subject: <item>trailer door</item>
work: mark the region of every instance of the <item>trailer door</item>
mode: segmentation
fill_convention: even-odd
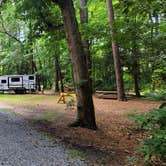
[[[22,89],[23,87],[23,77],[21,76],[10,76],[12,77],[8,77],[8,85],[9,89]]]

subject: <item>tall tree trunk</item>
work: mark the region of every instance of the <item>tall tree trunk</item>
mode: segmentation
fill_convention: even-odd
[[[134,82],[134,87],[135,95],[138,97],[140,97],[139,82],[139,76],[140,72],[139,63],[138,54],[138,50],[137,46],[136,41],[132,41],[135,43],[133,43],[132,54],[132,70]],[[133,36],[135,36],[134,34]]]
[[[57,55],[55,55],[55,66],[57,74],[58,80],[59,81],[60,79],[60,86],[61,84],[60,88],[61,92],[64,92],[64,87],[62,74],[59,62],[59,59]],[[58,87],[59,89],[59,84]],[[57,85],[58,83],[57,81]]]
[[[112,0],[106,0],[108,11],[108,15],[110,24],[112,39],[112,45],[113,55],[115,71],[116,78],[117,90],[118,99],[119,101],[123,101],[126,100],[124,90],[123,82],[123,78],[121,66],[120,60],[119,49],[118,44],[116,40],[116,29],[114,23],[114,12],[112,2]]]
[[[41,84],[42,86],[42,74],[38,74],[37,77],[37,83],[38,91],[42,91]],[[39,68],[40,71],[42,68],[42,63],[40,57],[38,55]]]
[[[152,75],[155,69],[156,63],[156,61],[152,58],[155,57],[155,51],[154,47],[155,49],[154,42],[154,38],[155,34],[154,30],[155,30],[153,19],[153,15],[150,11],[149,15],[150,25],[151,25],[150,28],[151,35],[150,36],[150,42],[151,46],[150,55],[150,62],[149,62],[151,66],[151,74],[150,72],[152,86],[151,89],[153,91],[155,91],[156,87],[155,82],[153,82]]]
[[[40,93],[41,90],[41,79],[40,75],[37,75],[36,77],[37,89]]]
[[[132,47],[132,71],[134,83],[134,87],[135,95],[138,97],[142,96],[140,94],[139,84],[140,72],[139,56],[139,50],[137,42],[138,37],[137,34],[137,20],[135,15],[134,22],[134,26],[131,34],[132,34],[133,39],[131,40],[133,40]]]
[[[56,54],[54,58],[56,59],[54,59],[55,67],[55,92],[59,92],[59,76],[58,65],[57,61],[59,60],[57,60],[58,58]]]
[[[31,57],[30,55],[31,67],[31,74],[34,74],[37,70],[36,64],[35,64],[33,55],[33,49],[31,53],[32,53]]]
[[[29,60],[30,64],[30,70],[31,74],[34,74],[37,70],[36,65],[34,61],[34,54],[33,56],[34,52],[33,47],[33,41],[32,43],[33,37],[32,30],[33,32],[32,27],[31,21],[29,24],[29,30],[30,30],[28,38],[29,38],[29,54],[30,54],[29,58],[30,62]]]
[[[83,42],[82,40],[83,45],[86,58],[87,70],[88,68],[89,76],[90,76],[89,83],[92,90],[92,81],[91,77],[92,71],[92,64],[90,50],[90,46],[89,41],[87,35],[88,34],[83,34]],[[80,0],[80,19],[82,26],[86,26],[88,23],[88,9],[86,5],[87,5],[87,0]]]
[[[94,107],[93,102],[90,85],[89,84],[89,77],[87,68],[86,64],[86,60],[84,51],[83,46],[81,41],[81,37],[78,28],[78,24],[76,19],[75,12],[72,0],[58,0],[56,1],[60,8],[62,13],[67,40],[69,49],[70,49],[71,53],[70,55],[71,57],[72,64],[74,76],[74,80],[76,85],[77,101],[77,120],[71,126],[75,127],[79,126],[91,129],[96,129],[96,125]]]

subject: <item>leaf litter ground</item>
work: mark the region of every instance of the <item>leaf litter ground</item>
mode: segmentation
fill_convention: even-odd
[[[154,102],[141,99],[131,99],[125,102],[122,102],[114,100],[99,99],[94,96],[94,101],[98,130],[94,131],[82,128],[71,128],[67,125],[75,120],[76,114],[76,109],[72,106],[67,106],[67,108],[65,104],[57,104],[58,96],[48,95],[21,95],[4,96],[0,96],[1,101],[1,105],[8,106],[8,108],[16,113],[20,114],[29,120],[31,125],[35,128],[50,135],[53,138],[65,144],[70,148],[76,148],[84,153],[89,165],[102,165],[115,166],[134,165],[128,162],[128,158],[132,158],[132,157],[140,139],[147,135],[142,131],[138,130],[136,126],[133,122],[129,120],[128,115],[134,113],[140,113],[147,112],[153,108],[157,108],[160,104],[160,102]],[[140,161],[137,165],[142,165]]]

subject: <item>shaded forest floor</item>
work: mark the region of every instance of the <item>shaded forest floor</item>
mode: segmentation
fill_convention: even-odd
[[[151,109],[159,106],[161,102],[154,102],[141,99],[131,99],[126,102],[121,102],[114,100],[99,99],[94,96],[94,100],[98,130],[94,131],[86,129],[80,128],[71,128],[67,125],[75,120],[76,112],[75,108],[72,106],[67,106],[64,104],[57,104],[58,96],[48,95],[0,95],[1,106],[2,108],[4,103],[4,108],[14,111],[16,113],[20,114],[29,120],[33,127],[34,127],[40,131],[45,132],[55,139],[64,143],[70,148],[74,147],[83,152],[90,165],[100,165],[100,164],[113,166],[130,165],[127,160],[132,157],[140,139],[145,136],[145,133],[137,129],[136,125],[131,121],[129,120],[128,115],[134,113],[138,113],[147,112]]]

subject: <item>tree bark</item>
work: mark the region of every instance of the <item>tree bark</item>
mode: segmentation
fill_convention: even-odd
[[[114,63],[115,71],[116,80],[117,88],[117,92],[118,100],[121,101],[125,101],[126,99],[124,91],[123,81],[123,77],[122,72],[120,60],[119,49],[118,44],[116,40],[116,29],[114,23],[114,12],[112,2],[112,0],[106,0],[108,10],[108,14],[110,26],[112,38],[112,47]]]
[[[89,83],[92,90],[92,81],[91,77],[92,73],[91,70],[92,72],[92,64],[90,50],[90,46],[89,41],[87,37],[87,34],[83,34],[83,42],[82,40],[83,45],[86,58],[87,70],[88,68],[89,76],[90,76]],[[80,18],[81,24],[82,26],[86,26],[88,23],[88,8],[86,7],[87,3],[87,0],[81,0],[79,1],[80,3]]]
[[[134,27],[132,27],[133,29],[131,30],[132,34],[131,32],[132,38],[132,58],[131,63],[132,61],[131,65],[132,63],[131,67],[132,71],[131,72],[133,77],[134,83],[134,87],[135,95],[138,97],[142,96],[140,94],[139,82],[140,80],[140,71],[139,56],[139,48],[137,43],[138,39],[137,30],[137,21],[136,16],[134,17],[133,15],[134,19]]]
[[[86,62],[85,54],[81,40],[81,37],[78,28],[78,24],[76,18],[74,9],[73,2],[72,0],[57,0],[59,1],[55,1],[59,6],[61,10],[64,23],[64,26],[66,34],[67,41],[69,49],[71,52],[70,56],[71,58],[74,76],[75,86],[76,84],[77,104],[77,121],[70,125],[75,127],[79,126],[91,129],[97,129],[96,125],[94,107],[93,102],[90,85],[89,84],[89,77]]]
[[[30,61],[30,70],[31,74],[34,74],[37,70],[36,65],[34,61],[34,54],[33,56],[34,52],[33,47],[33,41],[32,43],[33,37],[33,33],[32,35],[33,31],[31,22],[30,21],[29,26],[29,30],[30,30],[28,35],[29,41],[29,49],[28,53],[30,54],[29,59],[30,59],[29,63]]]
[[[58,58],[56,54],[54,58],[56,59],[54,59],[55,67],[55,92],[59,92],[59,78],[58,65],[57,61],[59,60],[57,60]]]
[[[55,64],[56,72],[55,70],[56,78],[56,85],[57,87],[55,88],[59,88],[58,80],[59,81],[60,79],[60,86],[61,84],[60,88],[61,92],[64,92],[64,86],[63,81],[62,74],[59,62],[59,59],[57,55],[55,55]]]
[[[132,54],[132,70],[134,82],[134,87],[135,95],[138,97],[140,97],[139,81],[139,77],[140,71],[139,64],[138,53],[138,49],[136,43],[136,41],[132,41],[135,43],[133,43]]]

